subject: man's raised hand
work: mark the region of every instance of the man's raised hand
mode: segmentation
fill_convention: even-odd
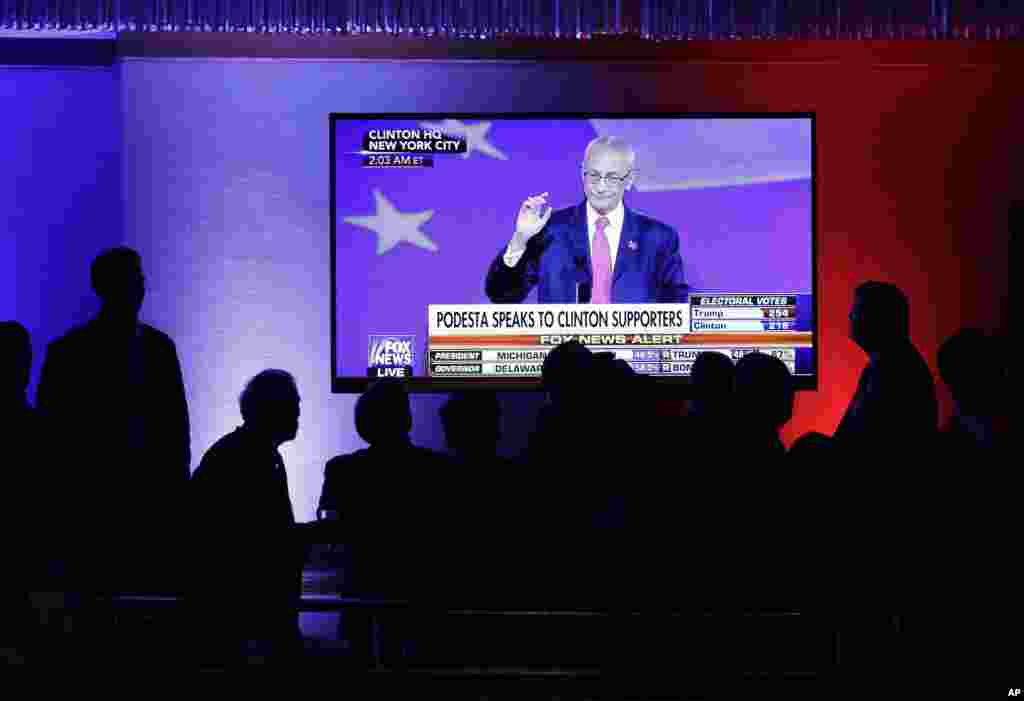
[[[527,198],[521,206],[517,216],[515,238],[518,243],[525,247],[527,241],[541,231],[547,223],[554,209],[547,203],[548,192]]]

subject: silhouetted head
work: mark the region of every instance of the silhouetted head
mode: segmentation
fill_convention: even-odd
[[[632,147],[623,139],[613,136],[601,136],[592,140],[585,150],[581,174],[585,195],[591,206],[599,212],[606,213],[616,209],[623,199],[624,192],[631,187],[635,178],[635,153]]]
[[[0,322],[0,402],[14,401],[23,402],[31,374],[32,352],[29,332],[21,324],[15,321]]]
[[[808,432],[794,442],[787,454],[791,458],[815,462],[827,459],[831,456],[833,449],[833,441],[831,437],[818,432]]]
[[[584,389],[586,398],[596,396],[612,396],[625,403],[638,398],[640,386],[636,380],[638,376],[629,363],[624,360],[616,358],[614,353],[609,351],[593,353]],[[641,407],[633,405],[636,411]]]
[[[248,382],[239,399],[241,413],[246,426],[257,432],[265,435],[272,440],[275,446],[294,439],[297,434],[301,399],[293,376],[284,370],[268,369],[259,373]]]
[[[992,404],[999,391],[1003,376],[1002,369],[1003,359],[995,341],[982,330],[974,328],[966,328],[960,330],[944,342],[939,349],[937,359],[939,374],[961,411],[968,413],[982,413],[995,410]]]
[[[729,406],[732,400],[736,366],[730,358],[722,353],[711,351],[703,351],[696,357],[691,370],[691,380],[693,388],[693,413],[700,414],[723,411]]]
[[[118,317],[137,317],[145,295],[145,279],[139,254],[133,249],[125,247],[117,247],[103,251],[93,262],[91,268],[91,281],[93,289],[101,300],[103,313]]]
[[[735,406],[738,412],[747,417],[760,426],[777,430],[791,419],[794,399],[792,378],[788,367],[778,358],[758,352],[754,352],[743,356],[736,365],[735,386]]]
[[[545,358],[542,369],[543,386],[548,393],[553,403],[560,403],[580,398],[588,382],[594,361],[592,352],[577,341],[568,341],[554,348]]]
[[[473,454],[495,456],[500,437],[501,412],[495,393],[480,391],[455,394],[441,407],[440,416],[449,449],[457,455]]]
[[[909,339],[909,303],[907,298],[899,288],[891,284],[873,281],[862,283],[856,290],[850,316],[850,338],[867,353],[879,351]]]
[[[357,401],[355,409],[355,421],[357,433],[367,443],[371,445],[406,442],[412,427],[411,409],[408,394],[403,381],[392,378],[384,378],[372,383]]]

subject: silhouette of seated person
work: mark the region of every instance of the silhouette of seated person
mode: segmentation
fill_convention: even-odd
[[[1003,357],[996,341],[980,329],[966,328],[960,330],[941,345],[938,352],[938,370],[954,401],[954,410],[947,424],[942,428],[939,442],[944,458],[963,466],[966,461],[975,460],[989,461],[998,456],[1002,437],[999,430],[998,421],[1003,403],[1004,386]]]
[[[545,359],[542,375],[548,398],[529,443],[529,461],[523,482],[532,486],[524,507],[524,528],[534,553],[529,571],[548,573],[523,583],[524,593],[537,598],[544,605],[603,605],[623,582],[613,580],[607,563],[617,561],[630,542],[630,529],[642,528],[642,518],[629,525],[629,513],[642,510],[642,500],[651,498],[651,483],[644,478],[653,471],[650,454],[662,437],[654,428],[654,394],[648,378],[637,375],[627,363],[615,359],[613,353],[593,353],[577,342],[567,342],[555,348]]]
[[[296,523],[289,494],[287,472],[278,447],[295,439],[298,430],[301,398],[292,375],[282,370],[268,368],[249,380],[239,398],[242,425],[218,440],[203,457],[189,484],[189,510],[191,525],[190,557],[193,564],[188,591],[200,641],[208,641],[205,654],[232,660],[248,646],[261,654],[285,659],[301,645],[297,607],[301,596],[302,574],[310,543],[323,539],[323,532],[329,525]]]
[[[494,392],[471,391],[452,395],[441,408],[439,413],[449,453],[453,458],[449,483],[450,513],[454,533],[461,533],[450,553],[451,575],[465,585],[477,574],[475,587],[500,588],[502,571],[508,563],[508,547],[522,536],[518,527],[526,491],[519,480],[520,474],[514,461],[498,456],[502,414]]]
[[[778,432],[792,417],[794,398],[792,378],[788,368],[780,359],[758,352],[745,354],[736,365],[734,397],[735,410],[742,433],[738,438],[741,453],[752,461],[747,467],[780,463],[785,454],[785,449]]]
[[[808,432],[795,441],[787,453],[788,461],[795,465],[810,467],[816,466],[825,469],[830,468],[830,462],[834,455],[834,444],[832,438],[819,432]]]
[[[37,632],[29,592],[58,590],[59,586],[52,579],[49,565],[56,542],[45,527],[50,523],[44,515],[49,505],[42,503],[48,493],[43,479],[44,467],[37,456],[44,439],[38,419],[27,398],[32,359],[30,336],[22,325],[14,321],[0,322],[0,419],[10,462],[5,476],[8,499],[0,513],[6,541],[4,556],[4,573],[0,587],[0,664],[31,658],[30,647]]]
[[[473,525],[460,521],[460,513],[452,506],[459,500],[450,457],[414,445],[411,440],[412,418],[408,394],[401,380],[386,378],[373,382],[355,404],[355,426],[358,435],[369,447],[332,458],[327,464],[318,509],[338,520],[346,551],[344,592],[348,595],[374,599],[395,599],[433,602],[463,600],[466,590],[454,566],[466,533],[473,533]],[[408,643],[412,622],[400,612],[394,617],[384,610],[375,616],[381,627],[382,654],[395,660],[401,645]],[[365,611],[349,610],[343,614],[344,635],[353,645],[353,657],[358,660],[369,655],[370,619]]]
[[[68,533],[70,551],[78,554],[75,570],[86,588],[127,591],[174,589],[175,551],[181,540],[182,500],[190,469],[190,431],[185,393],[175,344],[167,335],[138,319],[145,292],[145,278],[138,253],[125,247],[103,251],[91,264],[91,283],[102,304],[96,317],[54,341],[48,347],[37,392],[38,408],[49,423],[56,449],[53,479],[66,496],[70,523],[76,524]]]
[[[689,464],[693,466],[688,475],[689,479],[698,482],[714,478],[714,471],[708,468],[717,462],[723,445],[732,443],[736,438],[733,395],[735,372],[735,364],[731,358],[722,353],[711,351],[703,351],[697,355],[691,369],[691,398],[685,420],[679,422],[679,430],[684,430],[689,438],[686,453]],[[697,490],[694,496],[702,491]]]
[[[697,355],[691,370],[692,397],[688,414],[694,423],[713,425],[713,422],[726,421],[733,406],[733,389],[735,377],[735,365],[729,357],[722,353],[711,351],[703,351]]]
[[[600,608],[636,605],[638,601],[663,605],[667,593],[675,591],[669,575],[676,570],[676,562],[664,558],[665,548],[675,549],[679,491],[675,487],[681,475],[674,473],[674,461],[666,456],[666,441],[674,442],[682,433],[657,414],[658,389],[652,377],[634,372],[630,364],[608,352],[594,353],[587,387],[596,390],[589,408],[605,414],[595,432],[600,438],[589,450],[589,461],[572,474],[574,480],[563,499],[580,523],[576,528],[566,527],[567,534],[579,544],[563,548],[573,556],[565,559],[566,583],[576,589],[568,601]]]
[[[844,458],[858,461],[889,462],[904,469],[932,444],[935,437],[938,411],[934,383],[928,366],[909,338],[909,302],[901,290],[892,284],[870,281],[857,287],[850,315],[850,337],[868,356],[869,362],[861,374],[857,389],[833,437]]]
[[[721,550],[711,555],[712,561],[724,555],[730,559],[717,571],[727,576],[719,584],[730,593],[740,595],[751,605],[786,607],[804,605],[803,595],[807,590],[802,563],[816,552],[810,538],[819,527],[808,514],[814,502],[802,477],[788,469],[785,461],[786,451],[778,432],[793,417],[794,391],[791,372],[779,358],[754,351],[743,356],[735,366],[734,411],[734,439],[722,453],[722,472],[730,481],[717,481],[721,490],[709,498],[703,515],[718,526],[710,538]],[[708,506],[720,514],[707,513]]]
[[[452,518],[448,508],[451,462],[446,456],[413,445],[410,438],[412,419],[408,394],[402,381],[388,378],[374,382],[356,402],[355,423],[358,434],[369,446],[351,453],[334,457],[327,463],[319,507],[322,512],[335,512],[351,554],[351,571],[348,577],[348,590],[358,595],[406,597],[425,593],[430,558],[449,535]]]
[[[586,541],[600,503],[601,494],[597,466],[603,462],[616,463],[612,454],[620,437],[606,432],[612,416],[619,413],[610,410],[614,388],[607,384],[614,370],[608,361],[599,359],[579,342],[569,341],[556,347],[546,356],[542,368],[542,385],[547,397],[528,440],[522,483],[528,492],[523,498],[522,538],[534,565],[526,567],[529,573],[546,572],[545,577],[529,576],[525,570],[520,585],[523,598],[538,598],[538,604],[555,605],[576,589],[569,581],[573,568],[566,555]]]
[[[573,451],[579,457],[581,448],[578,432],[586,426],[588,420],[602,421],[602,416],[590,402],[596,390],[594,385],[595,361],[592,353],[578,341],[568,341],[556,347],[546,356],[542,366],[542,384],[547,400],[539,413],[536,426],[529,438],[527,452],[530,468],[539,470],[542,463],[551,462],[558,452]]]
[[[449,452],[459,463],[467,466],[488,467],[508,466],[498,455],[498,444],[501,437],[501,410],[494,392],[475,391],[456,394],[450,397],[439,411],[441,422]]]

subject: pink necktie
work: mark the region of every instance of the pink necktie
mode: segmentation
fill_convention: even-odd
[[[611,264],[610,247],[605,230],[610,221],[605,217],[601,216],[596,221],[596,229],[592,249],[592,285],[591,304],[608,304],[611,300]]]

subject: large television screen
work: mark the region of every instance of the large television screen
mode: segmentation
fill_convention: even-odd
[[[332,388],[337,392],[360,392],[377,377],[404,377],[411,391],[538,388],[544,356],[562,341],[576,339],[597,352],[612,353],[664,385],[686,385],[695,355],[709,349],[737,359],[754,350],[778,356],[792,369],[798,388],[816,387],[814,204],[814,116],[810,114],[421,114],[330,114]]]

